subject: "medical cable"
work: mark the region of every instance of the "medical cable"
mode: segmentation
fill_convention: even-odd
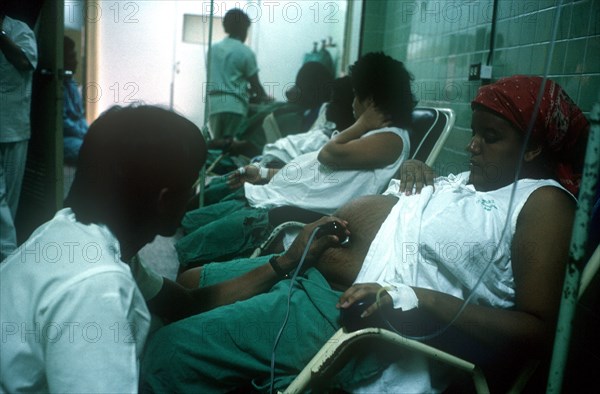
[[[498,8],[498,0],[493,0],[493,8],[491,26],[488,57],[487,58],[486,65],[490,66],[492,62],[495,48],[495,39],[497,22]]]
[[[512,187],[508,206],[509,206],[505,223],[499,240],[496,248],[489,261],[483,270],[480,276],[468,295],[455,315],[446,325],[430,334],[417,336],[406,335],[399,332],[395,328],[378,308],[379,315],[389,328],[394,332],[410,339],[422,341],[432,339],[444,333],[459,317],[476,294],[475,291],[482,282],[484,277],[492,265],[496,255],[500,252],[500,246],[508,231],[511,216],[514,209],[514,201],[518,182],[522,167],[523,159],[527,150],[529,141],[537,118],[542,99],[544,93],[557,34],[561,11],[561,7],[563,0],[560,0],[555,17],[551,39],[549,43],[550,47],[546,61],[542,82],[538,91],[532,116],[530,118],[526,131],[519,157],[519,162],[515,174],[515,180]],[[379,305],[379,291],[375,300]],[[379,289],[381,291],[386,289]]]
[[[319,228],[318,225],[311,233],[298,265],[290,279],[289,289],[288,293],[286,313],[282,325],[277,334],[274,343],[271,356],[270,375],[270,380],[269,393],[273,393],[275,374],[275,352],[288,321],[291,307],[291,297],[296,278],[300,271],[304,263],[307,254]]]

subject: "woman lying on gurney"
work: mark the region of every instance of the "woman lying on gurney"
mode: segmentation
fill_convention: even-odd
[[[410,327],[411,334],[426,335],[435,330],[420,325],[418,317],[426,316],[431,326],[443,327],[452,321],[452,328],[474,340],[478,349],[518,360],[543,357],[552,344],[581,170],[589,126],[580,110],[557,84],[547,80],[538,114],[533,113],[542,78],[515,76],[481,88],[473,103],[472,138],[467,148],[471,157],[471,172],[435,179],[435,188],[427,186],[418,194],[406,195],[405,186],[393,181],[384,195],[363,197],[348,203],[331,216],[307,226],[286,254],[203,266],[198,279],[201,287],[231,279],[260,266],[273,267],[271,291],[176,322],[160,330],[149,342],[142,368],[143,388],[163,392],[224,392],[251,383],[260,390],[268,388],[272,347],[285,316],[291,275],[314,227],[337,219],[350,236],[350,247],[327,247],[331,237],[318,238],[311,247],[303,269],[291,294],[289,320],[276,352],[275,388],[285,387],[338,328],[339,311],[385,287],[380,302],[383,310],[391,311],[392,302],[403,328]],[[382,351],[352,361],[336,376],[334,384],[352,392],[443,392],[449,379],[443,367],[413,353]],[[530,140],[525,142],[527,124],[536,115]],[[469,305],[454,319],[466,298],[474,291]],[[451,346],[445,332],[436,339]],[[367,314],[378,308],[373,304]]]

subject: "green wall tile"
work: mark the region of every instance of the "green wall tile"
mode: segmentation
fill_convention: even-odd
[[[590,15],[591,5],[590,1],[584,1],[573,4],[572,9],[572,17],[570,27],[569,38],[576,38],[586,36],[590,22]]]
[[[516,73],[523,74],[531,74],[531,67],[533,56],[533,46],[523,46],[518,49],[518,70],[516,70]]]
[[[600,75],[588,75],[582,77],[581,80],[579,96],[577,102],[581,109],[585,112],[589,112],[591,109],[593,104],[600,101]]]
[[[560,12],[559,21],[556,38],[557,40],[569,38],[569,32],[572,19],[572,4],[566,4],[560,8],[561,14]]]
[[[545,62],[548,50],[548,44],[539,44],[532,47],[532,56],[530,64],[530,73],[534,75],[542,75],[544,72]]]
[[[554,8],[541,11],[537,14],[535,42],[541,42],[550,41],[551,37],[554,18],[555,9]]]
[[[596,35],[600,35],[600,1],[596,0],[592,0],[591,3],[590,19],[588,31],[588,36]]]
[[[466,8],[463,3],[440,0],[418,0],[414,1],[388,0],[379,3],[375,13],[371,13],[365,26],[365,42],[372,48],[381,49],[398,59],[404,60],[415,77],[414,85],[421,104],[453,108],[457,115],[456,124],[438,161],[442,163],[465,162],[468,156],[463,149],[469,139],[471,110],[469,104],[481,82],[467,82],[468,65],[487,61],[491,26],[483,11],[493,0],[476,1],[475,14],[471,18],[456,20],[444,17],[443,7],[450,7],[449,2]],[[600,0],[565,0],[562,8],[557,40],[551,62],[550,77],[560,83],[585,111],[589,111],[592,103],[596,101],[600,83]],[[495,80],[515,73],[543,75],[556,10],[557,0],[500,0],[501,19],[497,26],[496,47],[493,65],[493,76]],[[423,21],[420,14],[409,16],[405,13],[407,4],[421,8],[424,4],[430,10],[437,6],[439,11],[439,21],[436,15],[427,15]],[[373,0],[368,0],[365,5],[368,10]]]
[[[454,151],[445,148],[445,149],[441,151],[434,165],[434,169],[437,175],[447,175],[451,173],[458,173],[463,172],[468,170],[468,154]],[[448,139],[453,139],[454,137],[452,134]]]
[[[509,22],[506,20],[497,22],[496,31],[495,44],[495,48],[500,49],[504,48],[508,45],[509,37]]]
[[[570,97],[571,97],[576,103],[580,93],[580,86],[581,76],[570,76],[568,77],[564,77],[557,81],[556,82],[560,84]]]
[[[521,23],[520,24],[520,40],[519,42],[521,45],[528,44],[535,42],[536,27],[536,21],[531,18],[532,17],[527,16],[520,19]]]
[[[583,69],[583,73],[600,73],[600,36],[595,36],[587,39],[587,47],[586,52]]]
[[[519,56],[520,48],[516,47],[517,48],[512,48],[507,50],[505,55],[507,56],[505,60],[506,64],[505,71],[505,75],[521,74],[525,73],[522,70]]]
[[[557,2],[557,0],[538,0],[538,6],[540,11],[550,7],[552,7],[556,6]]]
[[[489,40],[489,35],[485,33],[489,30],[482,26],[480,26],[475,29],[475,38],[474,45],[473,49],[476,51],[482,50],[486,48],[487,48],[487,43]]]
[[[585,55],[587,40],[585,37],[580,39],[572,39],[567,42],[567,48],[565,57],[564,72],[566,74],[579,74],[583,72]]]
[[[564,69],[565,58],[567,43],[566,41],[562,41],[555,43],[551,61],[550,70],[550,74],[562,74]]]
[[[519,46],[521,39],[521,30],[524,23],[524,18],[514,18],[507,21],[508,32],[507,39],[505,43],[505,47],[510,47]]]

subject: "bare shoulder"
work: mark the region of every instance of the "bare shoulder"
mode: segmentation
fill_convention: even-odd
[[[557,312],[561,286],[564,275],[576,203],[573,197],[563,190],[552,186],[545,186],[532,193],[525,204],[519,215],[512,245],[512,265],[516,288],[515,292],[517,309],[540,317],[548,323],[554,321]]]
[[[519,222],[534,220],[538,222],[541,218],[544,222],[556,220],[560,221],[565,220],[572,220],[576,206],[576,201],[569,193],[557,187],[551,186],[544,186],[533,192],[526,202],[519,216]]]
[[[530,196],[518,216],[513,246],[534,244],[540,246],[545,250],[544,254],[549,253],[557,255],[561,255],[567,250],[572,228],[576,205],[575,199],[565,191],[559,188],[551,186],[545,186],[534,191]]]

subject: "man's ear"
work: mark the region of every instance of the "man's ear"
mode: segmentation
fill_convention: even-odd
[[[537,147],[532,148],[525,152],[524,157],[524,161],[527,162],[531,162],[535,159],[541,154],[543,149],[541,145],[535,146]]]

